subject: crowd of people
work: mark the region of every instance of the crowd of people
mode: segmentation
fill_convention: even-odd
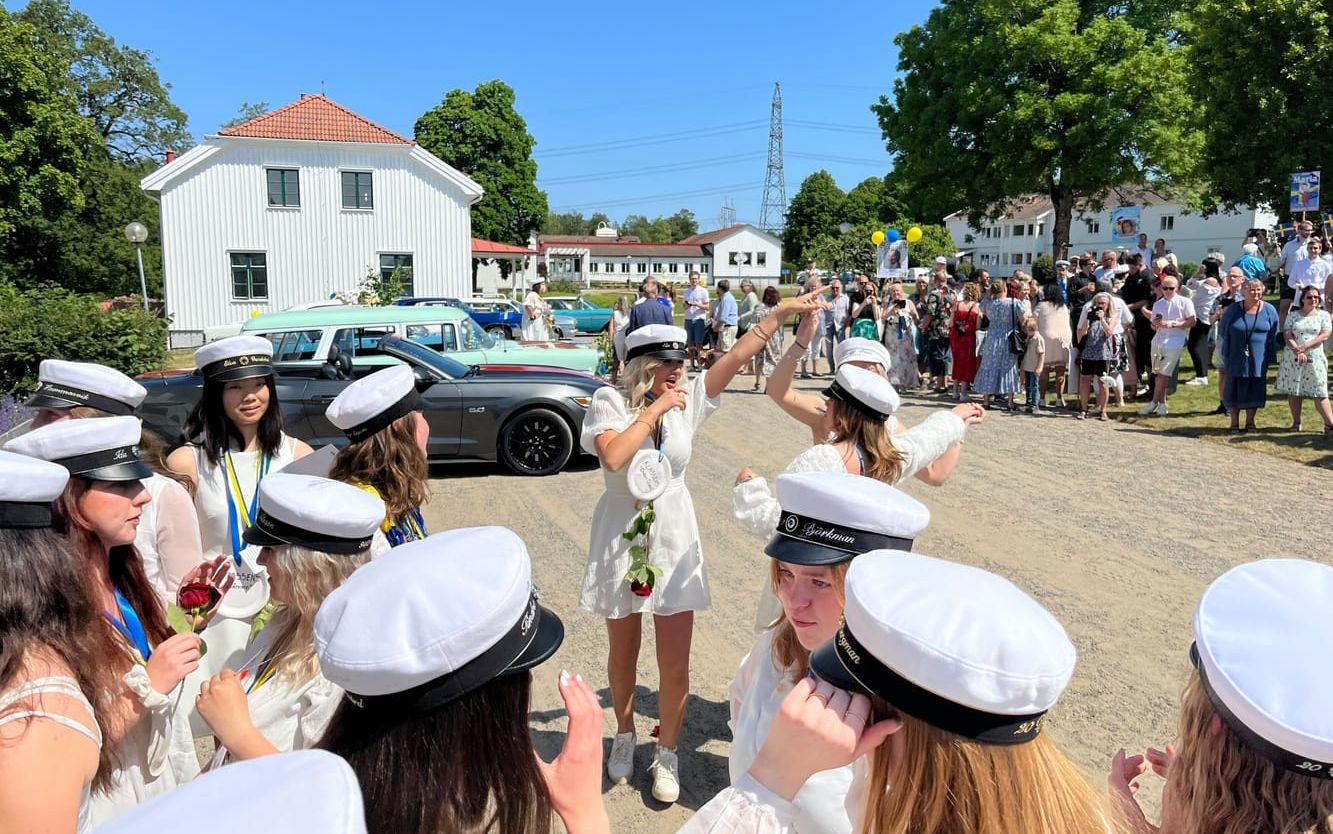
[[[1113,757],[1107,791],[1092,784],[1045,731],[1046,717],[1076,673],[1076,651],[1058,620],[1022,589],[995,573],[915,552],[931,512],[895,486],[910,478],[938,486],[958,467],[968,432],[987,418],[985,406],[965,401],[904,426],[894,376],[917,310],[931,382],[943,391],[954,337],[987,330],[968,391],[1013,402],[1021,373],[1043,378],[1060,342],[1046,339],[1021,279],[970,284],[963,301],[943,300],[948,274],[941,268],[921,305],[863,279],[851,294],[810,283],[798,298],[767,296],[748,306],[744,334],[728,334],[743,305],[707,301],[693,285],[683,300],[720,336],[704,358],[697,334],[664,319],[652,285],[626,313],[620,378],[591,397],[579,443],[598,460],[605,488],[593,512],[579,606],[605,622],[615,733],[603,763],[602,709],[587,678],[562,671],[557,684],[570,718],[563,749],[552,763],[535,754],[528,728],[533,669],[556,653],[565,635],[561,616],[541,604],[523,539],[486,518],[430,535],[423,521],[427,432],[414,374],[402,365],[372,372],[347,385],[326,412],[348,444],[315,450],[284,431],[268,340],[243,335],[208,344],[195,355],[204,391],[173,451],[134,417],[146,390],[105,366],[44,360],[32,427],[0,450],[0,831],[219,830],[249,816],[269,831],[366,831],[395,834],[550,832],[556,814],[571,834],[610,832],[602,784],[635,780],[636,698],[644,614],[655,632],[659,712],[648,776],[656,799],[675,803],[689,774],[675,748],[687,716],[694,614],[711,606],[705,543],[685,477],[702,424],[719,416],[736,375],[762,367],[776,410],[810,429],[810,442],[772,482],[749,466],[735,476],[734,518],[768,540],[754,566],[757,635],[730,685],[731,785],[704,804],[683,832],[1143,834],[1154,831],[1134,798],[1148,768],[1167,779],[1162,828],[1177,834],[1328,831],[1333,822],[1333,736],[1321,652],[1328,642],[1333,569],[1310,560],[1267,560],[1242,565],[1217,578],[1199,603],[1175,746]],[[1114,329],[1125,294],[1095,293],[1085,317],[1062,311],[1066,327],[1081,331],[1083,374],[1101,379],[1133,346]],[[1194,323],[1166,285],[1154,331],[1189,331]],[[818,395],[790,385],[825,359],[832,377]],[[1039,291],[1042,305],[1059,289],[1083,293],[1071,276]],[[211,738],[216,755],[202,768],[195,743]],[[1154,345],[1161,370],[1172,344]],[[1233,382],[1235,401],[1254,392]],[[1025,351],[1010,345],[1022,325]]]

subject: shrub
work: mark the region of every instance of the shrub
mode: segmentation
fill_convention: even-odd
[[[166,356],[167,321],[134,305],[124,309],[106,309],[92,296],[80,295],[48,283],[23,291],[8,282],[0,283],[0,391],[25,395],[36,386],[38,366],[45,357],[106,364],[131,376],[160,368]]]
[[[1044,253],[1036,258],[1032,265],[1032,276],[1040,283],[1047,283],[1055,279],[1053,260],[1050,254]]]
[[[1181,278],[1187,280],[1193,276],[1199,269],[1200,264],[1192,262],[1179,262],[1178,266]],[[1225,270],[1222,271],[1225,275]]]
[[[559,296],[564,295],[577,295],[581,290],[580,286],[571,280],[567,279],[560,279],[558,280],[549,280],[546,285],[546,293]]]

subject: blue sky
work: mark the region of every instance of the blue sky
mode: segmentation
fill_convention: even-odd
[[[740,220],[758,220],[766,164],[769,108],[774,80],[783,83],[787,198],[808,173],[827,167],[844,189],[890,168],[869,104],[890,88],[896,62],[893,35],[924,19],[933,3],[917,0],[896,3],[682,2],[662,5],[505,2],[298,2],[287,0],[155,4],[136,0],[73,0],[118,41],[152,51],[196,137],[213,131],[246,101],[279,105],[317,91],[410,138],[416,117],[439,102],[445,91],[499,77],[516,89],[519,110],[536,139],[540,182],[553,209],[604,210],[617,220],[632,211],[653,216],[689,207],[705,229],[714,227],[724,198],[731,197]],[[648,137],[672,138],[671,142],[605,144]]]

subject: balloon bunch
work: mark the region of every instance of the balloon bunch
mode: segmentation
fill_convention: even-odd
[[[891,228],[886,231],[876,230],[871,234],[871,240],[874,245],[878,246],[886,242],[891,244],[897,242],[904,237],[896,228]],[[920,241],[923,234],[921,228],[913,225],[906,233],[905,238],[908,243],[916,243]]]

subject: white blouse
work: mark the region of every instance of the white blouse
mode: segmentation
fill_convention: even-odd
[[[677,834],[793,834],[796,815],[796,806],[778,796],[755,780],[747,773],[733,785],[723,790],[705,805],[679,830]]]
[[[143,507],[134,545],[141,558],[147,578],[164,604],[175,602],[177,591],[183,578],[203,561],[200,527],[193,500],[188,491],[177,482],[161,475],[156,474],[142,481],[152,500]]]

